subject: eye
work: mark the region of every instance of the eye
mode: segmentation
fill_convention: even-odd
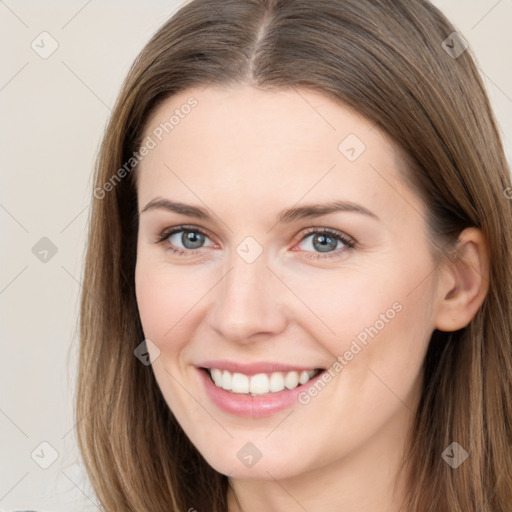
[[[313,228],[305,234],[297,246],[303,245],[302,250],[312,254],[308,256],[315,259],[320,258],[333,257],[349,251],[355,247],[355,241],[346,235],[340,232],[326,228],[321,229]]]
[[[300,250],[304,251],[308,257],[315,259],[339,256],[355,248],[357,243],[350,237],[341,232],[327,228],[313,228],[304,234],[297,246],[304,245]],[[193,226],[178,226],[166,230],[158,237],[157,243],[165,243],[165,249],[180,255],[192,255],[198,249],[215,245],[203,230]],[[207,240],[211,243],[206,244]]]
[[[205,232],[195,227],[180,226],[164,231],[157,241],[162,243],[166,242],[166,249],[179,254],[186,254],[195,250],[207,246],[205,243],[209,238]],[[208,245],[214,245],[213,243]]]

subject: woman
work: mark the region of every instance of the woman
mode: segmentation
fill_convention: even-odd
[[[490,104],[466,43],[441,13],[427,1],[296,0],[193,0],[179,10],[147,44],[128,74],[106,132],[97,165],[81,311],[81,343],[77,411],[79,444],[95,491],[106,511],[422,511],[508,512],[512,502],[512,383],[512,225],[509,171]]]

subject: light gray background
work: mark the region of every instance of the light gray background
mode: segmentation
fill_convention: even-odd
[[[0,510],[31,509],[60,512],[98,510],[80,465],[72,416],[77,354],[76,326],[83,252],[91,191],[91,173],[101,137],[118,91],[132,61],[148,39],[183,2],[74,0],[65,2],[0,0],[0,44],[3,52],[0,76],[1,161],[0,217],[3,245],[0,272],[1,349],[0,366]],[[512,133],[512,74],[509,51],[512,46],[512,0],[439,0],[434,3],[441,8],[467,39],[476,55],[501,127],[510,162]],[[32,40],[42,48],[40,34],[46,30],[58,43],[58,50],[44,60],[31,48]],[[46,262],[41,262],[32,252],[33,247],[42,237],[48,237],[59,251]],[[41,442],[48,442],[58,453],[58,457],[48,469],[42,469],[31,457],[40,462],[50,461],[51,451]],[[50,42],[46,38],[44,46],[48,50]]]

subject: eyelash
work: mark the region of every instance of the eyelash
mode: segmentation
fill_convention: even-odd
[[[309,236],[313,234],[327,234],[339,241],[343,243],[345,247],[328,252],[324,254],[310,251],[305,251],[310,259],[322,259],[336,257],[343,253],[349,252],[357,248],[357,243],[350,237],[341,232],[328,228],[311,228],[306,231],[298,242],[299,243],[303,242]],[[168,229],[163,231],[158,237],[156,243],[163,243],[172,235],[184,231],[189,231],[201,234],[209,238],[208,234],[201,229],[194,226],[189,226],[183,225]],[[169,243],[165,249],[179,255],[187,256],[196,251],[195,249],[184,249],[173,246]]]

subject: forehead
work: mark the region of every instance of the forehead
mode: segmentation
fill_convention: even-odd
[[[138,190],[141,202],[151,200],[155,195],[176,197],[176,191],[197,203],[197,196],[225,201],[228,197],[233,205],[252,203],[264,197],[267,201],[294,203],[302,199],[327,199],[339,198],[376,204],[376,208],[390,207],[397,210],[399,196],[411,194],[400,177],[405,167],[397,148],[388,136],[352,109],[318,92],[294,88],[264,91],[245,85],[238,85],[230,88],[206,87],[188,89],[169,98],[160,105],[147,121],[144,138],[153,140],[154,146],[140,164]]]
[[[145,133],[162,142],[169,139],[183,147],[187,145],[206,147],[219,150],[224,154],[242,145],[246,151],[249,146],[257,150],[263,148],[276,150],[291,148],[297,152],[318,151],[339,151],[338,145],[344,135],[353,134],[364,142],[378,144],[392,153],[392,142],[369,121],[347,106],[317,91],[293,89],[262,90],[246,85],[237,85],[232,87],[214,87],[192,88],[171,96],[160,105],[147,121]],[[231,138],[232,144],[226,144],[226,137]]]

